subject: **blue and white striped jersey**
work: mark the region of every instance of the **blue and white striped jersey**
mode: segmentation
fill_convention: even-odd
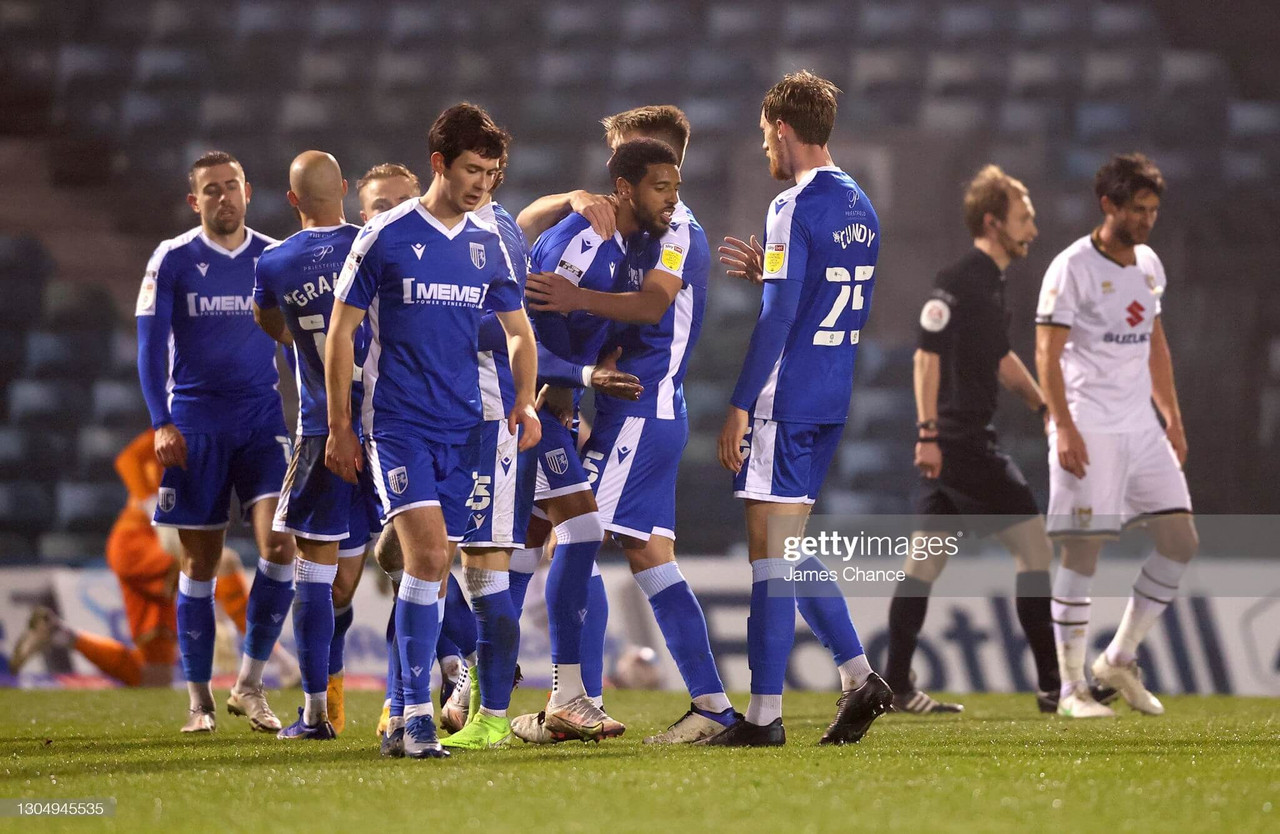
[[[590,224],[582,215],[573,213],[537,238],[530,255],[530,271],[535,272],[555,272],[587,290],[613,291],[616,271],[624,258],[624,243],[620,234],[606,241],[593,231]],[[609,332],[610,321],[580,310],[567,314],[535,311],[532,318],[539,343],[556,356],[576,365],[595,364]],[[575,402],[582,392],[575,391]]]
[[[327,406],[325,391],[324,348],[334,301],[334,286],[360,227],[345,223],[336,226],[305,229],[264,250],[257,263],[254,300],[261,309],[279,308],[293,337],[295,374],[300,398],[298,432],[300,436],[328,435]],[[357,349],[357,367],[363,361],[363,351]]]
[[[505,332],[496,318],[496,313],[487,308],[481,329],[479,363],[484,416],[485,421],[505,418],[515,406],[515,389],[505,337]],[[507,250],[522,299],[528,272],[528,248],[523,234],[515,220],[500,204],[490,201],[473,212],[484,221],[495,226]]]
[[[361,416],[367,438],[402,429],[425,431],[440,442],[461,442],[483,418],[477,354],[479,325],[486,305],[499,312],[520,309],[521,299],[509,256],[496,228],[470,212],[449,230],[416,200],[411,200],[373,218],[358,234],[338,280],[337,299],[367,312],[371,334],[369,352],[364,364],[364,399]]]
[[[686,414],[683,385],[689,359],[700,333],[705,308],[711,262],[710,249],[705,233],[685,204],[677,204],[668,229],[660,238],[643,233],[628,241],[628,252],[614,289],[623,292],[639,290],[647,273],[654,268],[681,278],[681,288],[659,322],[650,325],[616,324],[609,342],[623,347],[617,370],[637,376],[645,389],[640,399],[631,401],[605,396],[596,397],[597,411],[672,420]]]
[[[148,263],[136,305],[139,344],[138,363],[141,383],[154,428],[171,421],[181,432],[209,434],[280,424],[283,406],[277,388],[276,343],[255,324],[252,310],[255,264],[264,249],[277,241],[247,228],[245,242],[233,252],[211,241],[199,227],[160,244]]]
[[[731,403],[754,414],[754,418],[819,424],[842,423],[847,421],[858,341],[869,315],[880,237],[877,215],[866,195],[852,178],[834,165],[814,169],[770,204],[767,220],[763,270],[765,283],[778,282],[790,292],[773,294],[795,304],[789,329],[764,328],[765,309],[758,323]]]

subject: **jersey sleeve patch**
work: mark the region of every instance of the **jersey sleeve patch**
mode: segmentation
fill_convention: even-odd
[[[676,272],[680,269],[684,261],[685,255],[685,251],[680,245],[673,243],[665,243],[662,247],[660,261],[663,267],[669,271]]]
[[[137,300],[135,314],[136,316],[155,315],[157,284],[156,274],[154,270],[148,270],[143,279]]]
[[[765,247],[764,262],[763,260],[764,273],[768,275],[775,275],[780,273],[785,262],[786,250],[786,243],[770,243]]]
[[[558,263],[556,271],[576,285],[581,282],[583,275],[583,270],[576,265],[566,260],[562,259]]]
[[[945,301],[939,298],[930,298],[923,307],[920,319],[920,325],[926,332],[937,333],[945,329],[949,323],[952,315],[950,305]]]

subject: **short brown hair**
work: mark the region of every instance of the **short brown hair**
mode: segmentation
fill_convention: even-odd
[[[501,160],[507,152],[511,137],[506,131],[498,127],[486,111],[475,105],[464,102],[444,110],[431,127],[428,138],[428,154],[441,153],[446,167],[450,167],[463,152],[471,151],[486,159]]]
[[[199,170],[225,164],[230,164],[239,167],[243,175],[243,165],[232,155],[223,151],[213,150],[206,152],[193,162],[188,173],[189,186],[194,194],[196,182],[196,175]]]
[[[373,166],[357,181],[356,190],[358,195],[365,186],[374,181],[400,177],[408,179],[417,190],[421,191],[420,183],[417,177],[404,165],[397,163],[384,163]]]
[[[627,134],[637,134],[662,140],[672,147],[681,161],[691,135],[691,126],[685,113],[678,107],[671,105],[652,105],[635,108],[601,119],[607,141],[620,144]]]
[[[1108,197],[1115,206],[1121,207],[1143,190],[1150,190],[1158,196],[1162,195],[1165,184],[1162,174],[1154,162],[1142,153],[1135,152],[1128,154],[1116,154],[1098,170],[1095,179],[1095,191],[1097,198]]]
[[[1011,196],[1015,193],[1024,197],[1030,194],[1024,184],[1010,176],[997,165],[988,164],[979,171],[967,186],[964,198],[964,220],[967,230],[974,239],[984,236],[984,220],[988,213],[1002,221],[1007,219]]]
[[[836,98],[842,91],[833,83],[806,70],[787,75],[767,92],[763,100],[762,109],[765,119],[769,122],[783,121],[794,130],[798,138],[806,144],[826,145],[833,129],[837,110]]]

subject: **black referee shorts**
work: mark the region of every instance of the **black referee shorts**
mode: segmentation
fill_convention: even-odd
[[[1014,462],[1000,450],[994,438],[941,438],[939,442],[942,453],[942,474],[938,479],[919,478],[913,496],[913,507],[917,517],[917,529],[927,531],[955,528],[966,529],[983,536],[997,533],[1023,520],[1041,514],[1033,494],[1026,480]]]

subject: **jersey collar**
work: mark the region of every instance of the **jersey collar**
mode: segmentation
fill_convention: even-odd
[[[446,226],[422,205],[421,200],[417,198],[415,209],[429,224],[449,240],[453,240],[465,227],[467,223],[473,216],[474,212],[466,212],[456,226],[450,229]]]
[[[1103,251],[1099,244],[1097,236],[1098,232],[1096,229],[1088,236],[1093,249],[1098,255],[1110,263],[1123,269],[1130,267],[1120,262]]]
[[[246,234],[244,242],[233,251],[227,249],[209,238],[202,228],[199,234],[200,238],[206,246],[217,253],[233,259],[243,253],[250,245],[253,241],[256,233],[246,225],[245,230]]]
[[[1005,278],[1005,273],[1001,271],[992,257],[986,252],[975,246],[971,256],[976,264],[982,269],[982,275],[993,287],[1004,282]]]
[[[814,179],[819,172],[831,172],[844,173],[839,166],[833,165],[827,166],[820,166],[809,170],[802,179],[797,181],[797,186],[804,186]]]

